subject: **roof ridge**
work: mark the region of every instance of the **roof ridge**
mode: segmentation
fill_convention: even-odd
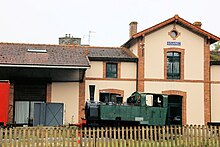
[[[0,44],[15,45],[26,45],[41,46],[59,46],[68,47],[79,48],[77,47],[84,48],[89,48],[87,49],[92,48],[100,48],[115,49],[120,49],[123,47],[112,47],[108,46],[110,47],[104,46],[90,46],[76,45],[72,45],[58,44],[43,44],[35,43],[37,44],[33,43],[20,43],[6,42],[0,42]]]
[[[60,44],[62,45],[56,44],[39,44],[35,43],[37,44],[33,43],[19,43],[5,42],[0,42],[0,44],[13,45],[27,45],[40,46],[58,46],[71,47],[75,47],[75,45],[66,45]]]
[[[122,47],[113,47],[99,46],[80,46],[78,47],[89,48],[87,49],[92,48],[101,48],[114,49],[122,49]]]
[[[209,32],[204,30],[204,29],[197,27],[190,22],[180,17],[176,14],[175,16],[168,19],[157,24],[152,26],[137,33],[133,35],[131,39],[129,40],[137,38],[147,33],[151,32],[160,28],[174,21],[176,21],[184,24],[188,27],[190,28],[190,27],[199,33],[203,34],[203,35],[213,39],[216,40],[220,40],[220,38],[213,34],[209,33]]]
[[[128,49],[129,48],[122,47],[122,51],[123,49],[126,53],[134,58],[138,58],[135,54]]]

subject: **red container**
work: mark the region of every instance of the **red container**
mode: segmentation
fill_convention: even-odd
[[[8,121],[9,102],[10,92],[10,86],[9,82],[4,81],[0,81],[0,122],[1,124],[4,123],[4,127]]]

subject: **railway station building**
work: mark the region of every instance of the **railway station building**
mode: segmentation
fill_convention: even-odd
[[[220,38],[202,29],[201,22],[191,23],[177,15],[142,31],[137,32],[137,22],[131,22],[129,26],[129,40],[120,47],[104,47],[86,46],[80,45],[80,39],[67,36],[59,39],[60,45],[31,44],[13,43],[0,43],[0,81],[9,81],[10,85],[9,112],[9,117],[8,122],[23,125],[33,125],[34,102],[64,103],[64,124],[71,124],[79,122],[84,118],[84,106],[87,99],[89,99],[89,85],[95,85],[95,101],[114,101],[116,96],[122,96],[124,101],[135,91],[154,93],[162,93],[168,95],[168,124],[173,124],[175,119],[180,124],[197,124],[201,125],[210,122],[220,122],[219,111],[220,113],[220,101],[219,97],[220,93],[220,61],[216,57],[220,56],[219,52],[210,51],[210,45],[220,40]]]

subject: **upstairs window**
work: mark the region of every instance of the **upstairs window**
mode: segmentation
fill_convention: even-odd
[[[167,52],[167,79],[180,79],[180,53],[178,52]]]
[[[118,67],[117,63],[106,63],[106,78],[117,78],[118,76],[117,75],[118,71]]]

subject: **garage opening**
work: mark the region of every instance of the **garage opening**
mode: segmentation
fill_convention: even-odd
[[[182,125],[182,96],[176,95],[169,95],[168,98],[168,106],[167,121],[167,125]]]
[[[34,103],[37,102],[46,102],[46,92],[47,84],[44,82],[38,82],[34,81],[36,82],[15,82],[14,85],[14,122],[18,125],[24,125],[33,126],[34,107]]]

